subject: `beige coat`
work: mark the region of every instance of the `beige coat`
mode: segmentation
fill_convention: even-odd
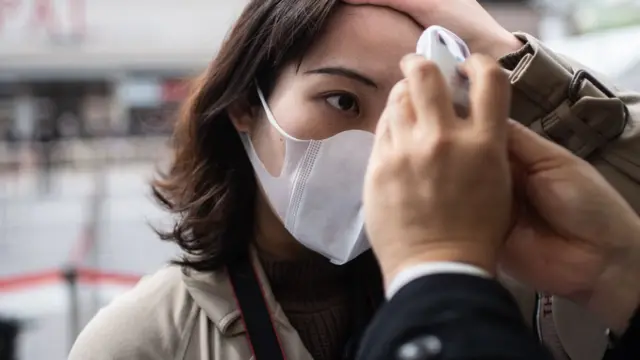
[[[145,278],[134,289],[99,312],[78,338],[70,354],[69,360],[248,360],[252,355],[226,273],[194,273],[187,277],[176,267],[167,267],[153,275]],[[640,134],[637,126],[640,121],[640,95],[620,92],[608,85],[626,104],[630,113],[629,121],[621,137],[616,136],[623,125],[622,108],[617,100],[604,99],[593,85],[587,81],[578,88],[582,99],[575,103],[567,100],[567,88],[578,66],[554,54],[529,35],[517,34],[529,44],[520,52],[504,59],[502,64],[510,71],[514,92],[512,107],[512,117],[560,143],[581,156],[586,157],[623,194],[636,211],[640,211]],[[562,345],[573,360],[601,360],[606,345],[605,330],[590,316],[566,301],[559,299],[554,302],[553,316]],[[276,328],[288,358],[298,360],[313,360],[273,296],[254,253],[254,260]],[[505,278],[502,282],[512,291],[519,303],[526,319],[531,321],[535,310],[535,293]]]

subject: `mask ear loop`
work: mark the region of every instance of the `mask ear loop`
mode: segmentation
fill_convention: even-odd
[[[258,96],[269,121],[274,128],[283,136],[290,140],[298,142],[308,142],[308,140],[304,140],[296,138],[288,134],[285,130],[280,127],[275,118],[268,105],[264,95],[259,85],[258,84],[257,80],[254,80]]]
[[[271,125],[284,137],[294,142],[308,144],[303,156],[300,160],[301,164],[298,171],[296,171],[293,182],[294,186],[291,192],[291,197],[287,213],[286,219],[283,219],[286,228],[292,232],[296,228],[297,216],[305,189],[305,187],[316,159],[320,151],[322,141],[312,140],[304,140],[298,139],[290,135],[280,127],[275,118],[268,105],[264,95],[256,80],[254,80],[258,96]],[[286,149],[285,157],[287,157],[290,150]],[[285,166],[289,163],[285,161]]]

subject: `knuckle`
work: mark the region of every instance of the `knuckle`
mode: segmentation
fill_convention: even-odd
[[[393,174],[397,174],[400,171],[407,170],[405,169],[409,168],[412,162],[412,154],[409,152],[404,152],[398,153],[394,158],[392,162],[394,165],[391,169]]]
[[[426,146],[422,147],[424,154],[422,155],[431,156],[441,156],[451,151],[452,148],[455,147],[456,140],[454,136],[448,133],[442,132],[436,134],[430,142],[432,146]]]

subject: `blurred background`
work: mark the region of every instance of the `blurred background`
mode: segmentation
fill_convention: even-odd
[[[178,253],[175,247],[159,241],[150,226],[166,224],[169,219],[151,202],[147,184],[155,168],[167,160],[169,135],[176,110],[186,95],[189,79],[205,68],[246,1],[235,0],[0,0],[0,359],[10,351],[16,323],[20,332],[15,341],[17,360],[63,360],[77,333],[98,309],[135,284],[139,277],[160,267]],[[555,50],[575,58],[627,88],[640,90],[640,1],[598,0],[497,1],[480,1],[507,29],[524,31],[540,37]]]

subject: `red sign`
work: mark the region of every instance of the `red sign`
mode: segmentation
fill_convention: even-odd
[[[4,30],[8,25],[16,30],[39,31],[43,30],[48,34],[57,36],[66,35],[78,36],[84,34],[86,17],[85,4],[85,0],[0,0],[0,31]],[[16,19],[27,19],[26,23],[10,23]]]
[[[189,82],[186,80],[175,79],[171,80],[167,80],[162,83],[162,102],[174,103],[181,102],[186,99],[189,93]]]
[[[4,27],[6,20],[11,17],[19,6],[19,0],[0,0],[0,30]]]

